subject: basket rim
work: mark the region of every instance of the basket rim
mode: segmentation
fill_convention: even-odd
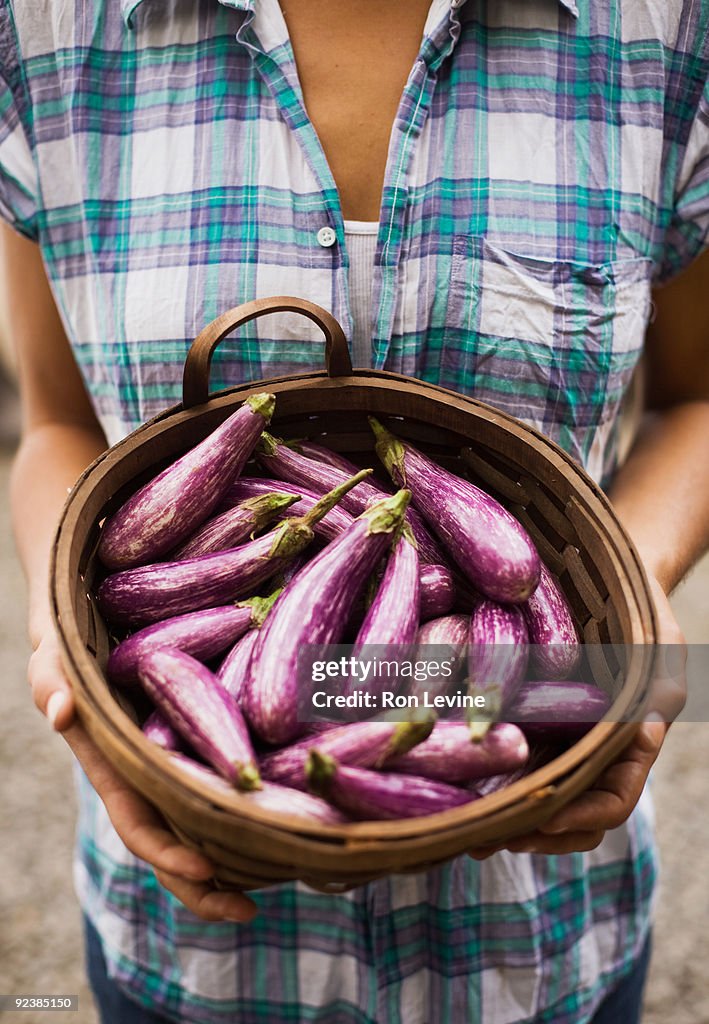
[[[636,640],[646,649],[657,641],[657,616],[645,571],[635,547],[599,485],[557,444],[535,428],[493,406],[443,387],[390,371],[360,369],[345,377],[331,377],[323,370],[265,379],[224,389],[211,395],[207,402],[186,410],[181,402],[162,411],[99,455],[82,473],[66,499],[51,552],[50,579],[50,601],[56,629],[81,713],[98,715],[104,725],[144,763],[148,783],[181,787],[188,797],[229,813],[236,823],[239,815],[274,832],[287,832],[316,841],[319,850],[328,839],[334,847],[363,842],[383,843],[417,839],[435,831],[438,838],[450,830],[454,833],[501,810],[509,808],[581,771],[613,736],[624,729],[631,740],[628,724],[609,720],[607,716],[564,753],[506,788],[457,808],[422,817],[392,821],[367,821],[328,826],[257,807],[246,800],[239,810],[216,792],[207,794],[198,782],[171,762],[165,753],[149,741],[113,697],[106,679],[89,657],[83,665],[75,658],[75,650],[86,651],[76,621],[63,622],[60,607],[68,601],[70,606],[68,562],[72,539],[84,500],[91,490],[131,450],[162,432],[168,420],[175,425],[234,404],[263,391],[323,390],[364,389],[371,386],[413,389],[457,407],[475,411],[489,422],[511,431],[574,479],[575,485],[598,510],[594,516],[614,559],[633,575],[633,596],[636,609],[634,628],[643,634]],[[643,679],[648,669],[635,660],[635,671]]]

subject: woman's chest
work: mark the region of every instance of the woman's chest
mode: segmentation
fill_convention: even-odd
[[[375,222],[379,216],[388,149],[394,121],[406,83],[420,48],[431,0],[395,0],[384,5],[377,0],[306,0],[280,0],[294,56],[306,111],[320,141],[337,186],[344,218]]]

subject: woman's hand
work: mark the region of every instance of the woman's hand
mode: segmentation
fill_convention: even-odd
[[[599,845],[607,831],[618,827],[625,822],[638,802],[651,768],[659,753],[670,723],[682,710],[686,697],[686,681],[684,675],[686,648],[684,637],[663,591],[653,576],[648,579],[653,593],[658,619],[658,664],[652,683],[643,721],[633,739],[617,760],[607,767],[592,787],[573,800],[536,831],[499,845],[475,848],[468,853],[474,859],[483,860],[502,849],[517,852],[549,854],[562,854],[593,849]],[[667,650],[679,654],[678,663],[682,669],[670,673],[665,668]]]
[[[210,882],[215,869],[206,857],[180,843],[154,808],[120,776],[98,749],[76,718],[71,686],[63,670],[58,642],[54,634],[48,631],[29,660],[29,679],[36,705],[46,714],[55,729],[61,732],[105,806],[115,830],[129,851],[152,866],[158,881],[196,915],[208,921],[226,920],[245,923],[254,916],[255,906],[251,900],[238,893],[217,891]]]

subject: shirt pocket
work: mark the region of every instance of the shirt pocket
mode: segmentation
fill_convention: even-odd
[[[651,260],[641,258],[614,260],[598,265],[528,255],[505,249],[480,236],[457,236],[454,240],[446,315],[443,367],[445,376],[465,381],[465,390],[537,427],[586,465],[593,449],[606,448],[612,441],[612,425],[642,350],[651,307]]]

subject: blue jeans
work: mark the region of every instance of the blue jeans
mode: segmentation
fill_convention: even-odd
[[[86,954],[88,975],[102,1024],[168,1024],[168,1018],[143,1008],[124,994],[121,988],[107,976],[106,966],[99,937],[92,925],[85,919]],[[642,954],[631,971],[605,999],[592,1019],[591,1024],[640,1024],[643,991],[650,958],[651,944],[649,938]]]

